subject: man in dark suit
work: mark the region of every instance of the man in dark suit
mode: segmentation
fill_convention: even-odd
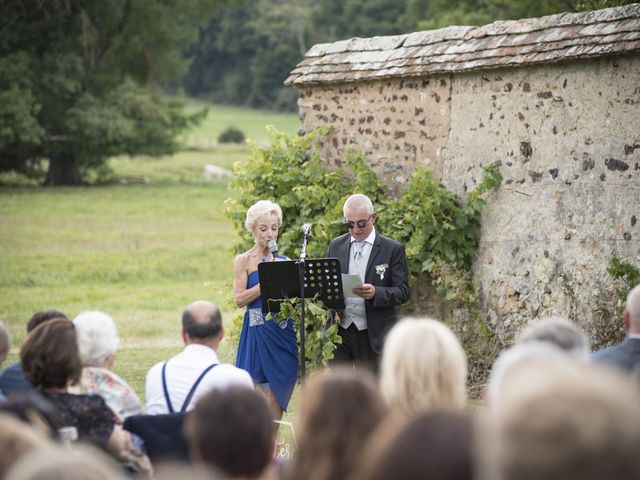
[[[640,373],[640,285],[636,285],[630,292],[627,297],[626,305],[623,316],[623,326],[627,334],[626,339],[622,342],[594,353],[591,359],[596,363],[610,364],[618,367],[627,372],[631,372],[635,370]]]
[[[348,233],[331,240],[326,257],[334,257],[339,259],[343,273],[358,274],[364,283],[352,290],[356,297],[345,299],[345,310],[339,313],[340,321],[339,333],[344,343],[338,345],[335,352],[334,363],[343,363],[362,364],[377,369],[378,359],[382,349],[384,337],[397,320],[396,307],[406,302],[409,298],[408,272],[403,245],[376,232],[374,225],[377,218],[372,202],[366,195],[356,194],[349,197],[344,204],[343,211]]]

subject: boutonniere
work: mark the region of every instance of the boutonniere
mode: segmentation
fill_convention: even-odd
[[[383,279],[388,267],[388,264],[380,264],[375,266],[375,270],[377,275],[379,276],[381,280]]]

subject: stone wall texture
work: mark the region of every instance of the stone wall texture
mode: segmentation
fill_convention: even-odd
[[[619,56],[464,73],[352,83],[300,86],[299,108],[303,132],[331,124],[335,130],[317,146],[328,163],[341,167],[346,148],[364,152],[372,168],[398,192],[417,165],[424,165],[462,198],[481,180],[483,167],[497,162],[504,179],[498,191],[490,195],[483,217],[482,238],[474,269],[479,285],[484,317],[503,345],[511,343],[522,327],[535,318],[548,315],[562,315],[573,319],[591,335],[594,350],[612,341],[619,319],[614,318],[616,303],[611,280],[605,269],[613,255],[640,267],[640,53]]]

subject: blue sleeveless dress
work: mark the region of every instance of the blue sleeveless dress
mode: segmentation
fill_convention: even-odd
[[[295,386],[298,368],[298,357],[297,338],[291,318],[280,325],[272,320],[266,320],[262,310],[261,298],[259,297],[247,306],[240,336],[236,360],[236,366],[249,372],[255,383],[268,383],[271,391],[282,409],[286,410]],[[258,271],[254,271],[249,274],[247,282],[247,289],[259,283]]]

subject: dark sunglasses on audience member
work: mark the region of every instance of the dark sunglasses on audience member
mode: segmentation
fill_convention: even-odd
[[[351,221],[346,221],[345,224],[346,225],[348,229],[353,229],[357,224],[358,228],[364,228],[369,220],[370,220],[371,216],[370,216],[366,219],[362,219],[355,222]]]

